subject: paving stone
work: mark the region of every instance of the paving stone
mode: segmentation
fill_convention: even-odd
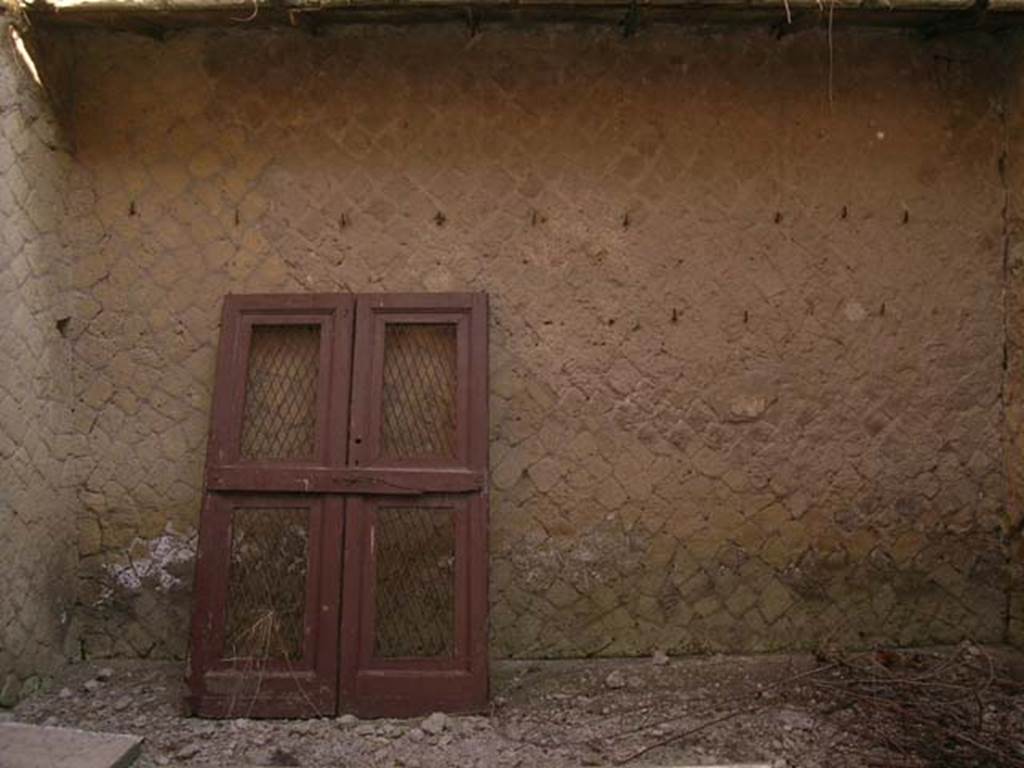
[[[126,768],[133,764],[141,749],[142,739],[136,736],[91,732],[68,728],[39,726],[15,723],[0,723],[0,768],[110,768]]]

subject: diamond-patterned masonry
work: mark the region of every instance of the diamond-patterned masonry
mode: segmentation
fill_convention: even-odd
[[[8,706],[21,696],[37,688],[74,647],[71,629],[75,602],[77,560],[74,492],[70,482],[88,444],[84,435],[70,431],[72,390],[71,347],[68,339],[70,267],[60,226],[68,188],[69,159],[64,142],[40,94],[8,46],[9,26],[0,22],[0,149],[0,706]]]
[[[164,39],[89,31],[74,34],[73,157],[50,149],[23,89],[2,117],[0,212],[4,212],[3,306],[0,447],[5,492],[14,487],[42,524],[0,529],[0,542],[28,561],[12,568],[37,596],[17,603],[18,631],[4,634],[4,669],[35,669],[59,634],[36,574],[73,546],[38,544],[75,508],[81,646],[88,655],[183,656],[220,301],[226,292],[485,290],[491,294],[491,578],[493,651],[503,657],[808,647],[823,643],[990,641],[1006,638],[1008,586],[1021,580],[1015,453],[1007,483],[1004,415],[1021,367],[1004,368],[1004,250],[1014,235],[1012,131],[1003,50],[1019,43],[966,37],[922,39],[895,32],[835,29],[831,75],[825,34],[651,28],[625,40],[612,29],[434,27],[179,32]],[[61,273],[72,287],[64,338],[53,326]],[[1010,620],[1020,638],[1020,587],[1011,590]]]
[[[663,27],[625,41],[608,30],[487,28],[477,37],[448,28],[330,30],[313,37],[294,31],[190,32],[160,42],[125,35],[83,34],[77,41],[75,118],[79,184],[94,196],[67,224],[76,249],[76,357],[80,422],[95,460],[81,489],[83,530],[101,529],[99,543],[83,559],[84,641],[88,654],[183,654],[188,589],[110,590],[108,571],[170,526],[186,536],[197,519],[219,301],[228,290],[488,290],[492,296],[492,586],[494,651],[500,655],[621,654],[704,649],[755,650],[818,644],[1002,638],[1005,612],[1004,477],[1001,444],[1003,186],[997,172],[1002,136],[993,53],[982,43],[916,40],[885,32],[837,32],[833,105],[827,100],[826,40],[815,32],[775,40],[758,33],[710,34]]]

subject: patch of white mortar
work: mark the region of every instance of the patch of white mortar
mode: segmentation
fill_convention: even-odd
[[[844,313],[848,320],[852,322],[859,322],[863,320],[867,317],[867,312],[863,305],[855,301],[851,301],[846,304],[844,308]]]
[[[752,421],[761,417],[769,406],[769,401],[765,396],[742,395],[734,399],[730,406],[728,421]]]
[[[147,553],[142,557],[133,559],[129,553],[127,564],[107,564],[105,568],[115,585],[130,592],[139,592],[145,583],[154,585],[159,591],[169,591],[183,585],[182,580],[172,572],[172,566],[194,560],[196,551],[196,532],[179,533],[168,523],[161,535],[149,541],[135,540],[129,550],[137,550],[140,544]],[[104,593],[100,600],[109,599],[111,595]]]

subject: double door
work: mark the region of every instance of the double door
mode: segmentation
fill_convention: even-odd
[[[484,706],[487,696],[487,302],[485,294],[307,294],[299,295],[229,295],[224,303],[200,525],[189,670],[190,706],[195,714],[212,717],[316,717],[351,712],[364,716],[409,716],[436,710],[472,710]]]

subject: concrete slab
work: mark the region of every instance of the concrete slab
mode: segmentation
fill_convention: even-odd
[[[142,738],[129,735],[91,732],[68,728],[39,726],[20,723],[0,723],[0,768],[126,768],[134,763],[141,749]]]

